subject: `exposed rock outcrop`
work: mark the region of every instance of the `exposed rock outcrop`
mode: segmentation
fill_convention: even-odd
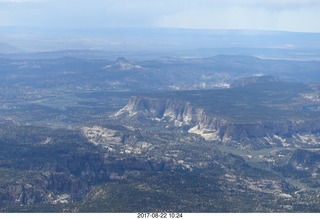
[[[239,123],[212,115],[205,112],[205,110],[194,106],[188,102],[171,99],[163,99],[143,97],[132,97],[127,105],[116,113],[114,117],[120,117],[124,116],[129,118],[142,119],[149,119],[159,121],[167,121],[175,127],[181,127],[191,133],[197,134],[210,141],[214,140],[224,142],[235,142],[241,145],[241,147],[249,147],[251,148],[263,146],[263,147],[280,146],[289,146],[293,144],[304,145],[304,144],[315,145],[320,144],[320,135],[318,134],[320,130],[320,121],[310,121],[295,120],[281,121],[277,122],[273,121],[267,122],[255,121],[244,123]]]
[[[281,172],[284,176],[289,178],[298,179],[302,182],[307,184],[308,186],[316,188],[316,187],[320,188],[320,153],[317,151],[312,151],[297,149],[290,155],[290,157],[284,165],[274,167],[275,170]]]
[[[119,57],[114,64],[106,66],[105,69],[110,69],[123,71],[127,71],[137,69],[141,69],[141,66],[138,65],[134,65],[132,64],[127,60],[123,57]]]

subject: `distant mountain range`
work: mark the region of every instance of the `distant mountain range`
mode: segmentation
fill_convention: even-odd
[[[90,51],[91,55],[101,55],[101,50],[106,55],[112,58],[123,56],[130,58],[143,58],[164,56],[195,57],[206,57],[219,54],[238,55],[249,55],[272,58],[310,60],[319,59],[320,47],[319,41],[320,33],[305,33],[274,31],[242,30],[224,30],[178,29],[163,28],[147,29],[93,29],[89,31],[73,30],[64,31],[62,30],[48,30],[45,32],[37,31],[42,34],[36,34],[37,30],[33,29],[28,30],[16,28],[11,28],[2,38],[2,42],[21,48],[32,53],[36,52],[59,51],[73,51],[75,50]],[[4,53],[15,53],[20,51],[7,49],[2,51]]]
[[[19,48],[14,46],[7,43],[1,43],[0,41],[0,57],[2,52],[2,54],[8,54],[19,53],[23,52],[23,50]]]

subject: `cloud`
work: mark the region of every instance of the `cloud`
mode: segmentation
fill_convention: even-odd
[[[233,29],[265,29],[261,27],[265,27],[266,29],[271,28],[277,20],[277,15],[276,17],[274,13],[262,8],[253,11],[249,9],[242,7],[234,6],[226,9],[222,11],[218,8],[214,9],[198,10],[190,10],[184,11],[174,14],[169,15],[165,15],[159,19],[157,25],[164,27],[175,27],[177,26],[185,28],[192,28],[196,27],[201,28]]]
[[[90,1],[84,0],[0,0],[1,11],[0,16],[0,24],[10,24],[25,26],[47,27],[58,28],[90,28],[113,27],[176,27],[199,28],[225,28],[232,29],[236,28],[255,29],[274,29],[320,31],[319,25],[315,24],[315,20],[320,20],[320,2],[319,0],[206,0],[134,0],[94,0]]]
[[[303,31],[320,31],[320,26],[316,24],[316,21],[320,19],[319,11],[320,1],[312,0],[234,0],[218,0],[214,1],[204,0],[199,0],[195,2],[187,1],[183,8],[173,13],[164,14],[154,23],[158,26],[163,27],[203,28],[234,29],[251,29],[274,30]]]
[[[0,26],[7,26],[11,24],[10,22],[12,22],[9,20],[12,20],[8,17],[10,17],[8,12],[6,11],[1,11],[0,9],[0,19],[1,17],[0,22]]]
[[[36,2],[43,2],[48,0],[0,0],[0,3],[21,3]]]
[[[288,8],[305,7],[309,7],[314,5],[316,4],[320,5],[318,0],[267,0],[269,1],[263,0],[215,0],[211,1],[207,0],[197,0],[200,2],[206,2],[204,3],[209,4],[211,3],[217,5],[222,5],[226,6],[227,5],[240,6],[249,7],[247,6],[256,7],[261,7],[273,9],[280,8]]]

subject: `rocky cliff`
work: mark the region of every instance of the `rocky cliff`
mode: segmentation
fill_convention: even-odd
[[[314,120],[305,120],[269,121],[262,122],[260,121],[251,121],[246,123],[242,122],[236,122],[207,113],[204,109],[194,106],[191,103],[179,100],[169,99],[163,99],[143,97],[132,97],[126,106],[116,113],[114,117],[124,117],[134,119],[147,119],[162,122],[167,122],[173,126],[178,128],[182,128],[190,133],[201,135],[205,139],[209,141],[231,142],[239,144],[240,147],[247,148],[253,148],[263,146],[262,147],[304,145],[318,145],[320,142],[320,135],[318,134],[320,130],[320,119]]]

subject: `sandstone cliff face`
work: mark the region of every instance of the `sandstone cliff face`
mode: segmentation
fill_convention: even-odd
[[[320,120],[306,121],[300,121],[290,120],[283,122],[277,122],[273,121],[267,122],[257,122],[239,123],[212,115],[207,114],[204,109],[194,107],[191,103],[178,100],[168,99],[162,99],[138,97],[132,97],[127,105],[115,114],[116,117],[124,116],[137,119],[145,118],[157,121],[167,121],[174,126],[183,128],[188,130],[188,132],[200,135],[207,140],[211,141],[230,142],[240,143],[244,147],[251,147],[261,144],[268,147],[275,146],[289,146],[293,144],[303,145],[304,144],[315,145],[320,143],[320,135],[318,134],[320,130]]]
[[[207,117],[205,114],[203,109],[193,107],[190,103],[182,101],[177,100],[165,99],[154,99],[148,98],[132,97],[127,105],[122,109],[115,114],[116,118],[121,115],[126,115],[130,117],[145,118],[156,120],[167,120],[173,122],[177,126],[193,126],[201,121],[206,122]]]

